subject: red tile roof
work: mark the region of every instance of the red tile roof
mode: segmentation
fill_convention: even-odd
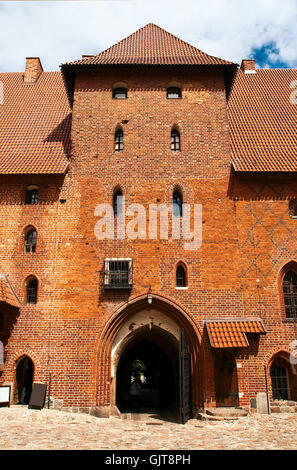
[[[231,139],[233,165],[236,171],[253,172],[297,172],[297,133],[296,129],[297,119],[297,105],[291,104],[290,97],[293,90],[290,86],[293,81],[297,79],[297,70],[291,69],[256,69],[256,73],[248,74],[238,70],[235,82],[229,100],[228,108]]]
[[[126,38],[100,53],[92,57],[87,58],[70,63],[67,65],[114,65],[118,64],[141,65],[234,65],[233,63],[207,54],[154,24],[149,23]]]
[[[262,323],[262,320],[258,319],[242,319],[238,320],[234,319],[235,320],[209,320],[205,321],[206,326],[210,342],[213,348],[244,348],[249,346],[248,339],[247,341],[246,333],[261,334],[265,334],[265,330]]]
[[[0,302],[3,302],[17,308],[21,307],[21,303],[14,291],[7,277],[3,275],[0,275]]]
[[[60,72],[43,72],[35,84],[23,84],[23,73],[0,73],[0,81],[3,85],[4,95],[4,102],[0,106],[0,174],[53,174],[64,173],[68,163],[67,156],[69,149],[71,117],[70,110],[62,78]]]

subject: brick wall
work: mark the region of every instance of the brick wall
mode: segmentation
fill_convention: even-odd
[[[297,188],[292,177],[238,177],[231,173],[229,135],[223,73],[219,69],[167,68],[103,68],[99,71],[81,72],[76,76],[72,128],[72,155],[69,173],[65,176],[18,176],[1,178],[1,269],[9,278],[18,295],[24,300],[24,284],[27,276],[34,273],[39,281],[38,304],[31,306],[22,306],[20,313],[8,312],[13,325],[5,336],[6,367],[1,377],[2,382],[15,382],[15,363],[22,354],[30,355],[35,365],[35,381],[48,381],[51,372],[51,396],[63,400],[64,406],[85,408],[108,405],[112,400],[110,368],[111,327],[115,312],[133,299],[146,295],[150,286],[154,294],[178,306],[175,322],[194,325],[201,341],[193,370],[194,408],[215,403],[213,355],[203,324],[204,319],[241,318],[255,315],[263,320],[268,335],[257,340],[250,339],[250,347],[237,353],[240,404],[247,406],[257,392],[265,390],[264,367],[279,350],[289,351],[289,345],[294,337],[293,325],[282,320],[278,283],[278,274],[285,263],[295,258],[295,221],[289,218],[287,197]],[[184,251],[183,240],[150,241],[146,240],[97,241],[93,232],[98,218],[93,213],[99,203],[112,203],[114,188],[120,187],[126,199],[126,204],[140,203],[146,207],[152,203],[171,204],[173,190],[177,186],[182,190],[184,202],[203,204],[203,244],[199,251]],[[133,258],[133,292],[108,292],[103,290],[102,279],[103,263],[106,258]],[[24,254],[22,235],[28,224],[37,228],[37,251],[33,254]],[[180,260],[186,265],[188,272],[188,290],[175,289],[175,268]],[[40,203],[36,206],[24,206],[24,190],[30,183],[40,187]],[[113,100],[111,90],[115,82],[126,82],[128,87],[128,100]],[[182,84],[182,100],[166,100],[166,87],[173,81]],[[181,152],[173,153],[170,147],[170,133],[173,125],[178,126],[181,137]],[[114,152],[114,131],[120,124],[124,132],[124,152]]]

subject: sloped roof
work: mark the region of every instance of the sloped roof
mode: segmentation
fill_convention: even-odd
[[[71,118],[70,110],[64,85],[60,72],[43,72],[35,84],[23,84],[23,73],[0,73],[0,81],[3,87],[3,98],[0,102],[0,174],[53,174],[64,173],[68,163],[67,156],[69,149]]]
[[[238,70],[234,85],[229,100],[228,108],[232,153],[232,162],[236,171],[247,172],[297,172],[297,105],[292,103],[290,99],[293,90],[291,84],[297,77],[297,69],[256,69],[256,73],[245,74],[242,70]]]
[[[151,22],[124,39],[95,56],[68,63],[68,65],[114,65],[119,64],[140,65],[234,65],[233,63],[207,54],[156,25]]]
[[[3,302],[9,304],[10,306],[17,307],[17,308],[21,307],[21,303],[14,291],[6,275],[0,275],[0,302]]]
[[[259,334],[264,334],[266,333],[261,319],[235,319],[233,320],[209,320],[205,321],[206,326],[210,342],[212,347],[220,349],[225,348],[244,348],[249,346],[248,339],[247,341],[246,333]]]

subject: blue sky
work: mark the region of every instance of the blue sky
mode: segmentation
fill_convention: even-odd
[[[208,0],[135,0],[47,1],[0,1],[0,71],[23,71],[26,56],[40,56],[45,70],[58,70],[61,63],[78,59],[84,54],[96,54],[127,36],[146,24],[152,22],[208,53],[226,59],[240,63],[243,58],[255,58],[258,65],[262,67],[290,67],[297,68],[297,0],[291,0]]]

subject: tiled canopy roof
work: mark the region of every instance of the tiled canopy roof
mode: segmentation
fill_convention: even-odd
[[[144,65],[234,65],[233,63],[207,54],[154,24],[149,23],[126,38],[100,53],[94,56],[70,63],[67,65],[109,65],[124,64],[135,65],[139,64]]]
[[[266,69],[262,70],[256,69],[256,73],[246,74],[242,71],[238,70],[233,89],[230,96],[228,108],[232,151],[232,162],[236,171],[247,172],[297,172],[297,105],[291,103],[290,97],[293,90],[290,84],[297,79],[297,70],[291,69]]]
[[[234,319],[235,320],[209,320],[205,321],[206,326],[211,346],[214,348],[244,348],[249,346],[248,339],[247,341],[246,333],[259,334],[264,334],[266,333],[261,320],[259,319],[242,319],[238,320]]]
[[[23,73],[0,73],[0,81],[3,85],[3,104],[0,103],[0,174],[37,174],[41,173],[50,174],[64,173],[67,166],[67,156],[69,144],[71,119],[70,111],[66,93],[60,72],[43,72],[35,84],[23,84]]]
[[[21,307],[21,304],[11,285],[6,276],[2,275],[0,275],[0,302],[3,302],[9,304],[10,306],[17,307],[17,308]]]

